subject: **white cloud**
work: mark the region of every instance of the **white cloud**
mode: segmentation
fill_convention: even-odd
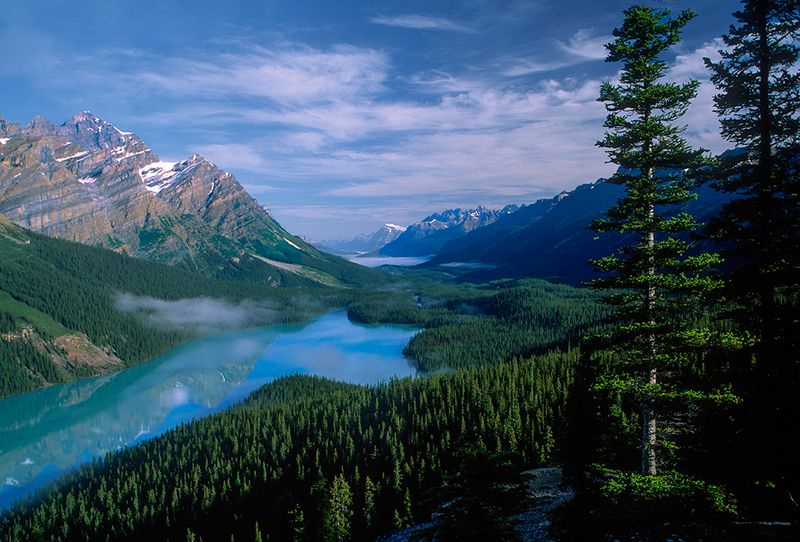
[[[671,80],[679,82],[685,82],[691,79],[704,80],[708,80],[709,76],[709,72],[706,67],[703,59],[707,57],[716,62],[720,57],[719,50],[724,48],[724,43],[722,38],[716,38],[710,42],[703,44],[699,48],[677,54],[674,61],[671,65],[667,76]]]
[[[200,152],[221,167],[239,173],[253,195],[286,194],[310,195],[314,201],[300,201],[290,206],[270,203],[278,218],[285,216],[303,225],[339,216],[342,223],[365,219],[364,201],[378,202],[368,213],[378,221],[401,220],[413,206],[459,200],[462,204],[503,203],[549,196],[612,171],[603,151],[594,145],[603,133],[604,106],[597,102],[600,81],[594,77],[540,79],[536,82],[520,80],[516,76],[602,59],[604,38],[583,29],[555,47],[556,59],[486,60],[479,68],[456,73],[430,69],[419,73],[403,73],[386,51],[342,45],[322,49],[286,43],[271,49],[247,45],[222,53],[190,54],[160,58],[125,55],[126,71],[113,64],[114,55],[105,55],[103,62],[87,62],[78,70],[70,69],[58,84],[81,84],[98,94],[135,95],[151,105],[148,113],[110,121],[173,133],[178,128],[188,134],[187,153]],[[695,76],[703,81],[698,97],[685,118],[691,143],[717,151],[725,149],[712,108],[713,93],[701,57],[713,55],[720,43],[710,41],[696,50],[679,53],[667,77],[681,82]],[[166,103],[163,109],[153,108],[152,103]]]
[[[371,22],[382,25],[411,29],[426,30],[436,30],[462,32],[471,32],[474,30],[467,25],[441,17],[414,14],[389,16],[390,15],[380,15],[370,18]]]
[[[256,98],[287,107],[355,98],[381,91],[386,77],[388,62],[385,53],[370,49],[339,45],[323,51],[304,46],[295,45],[271,49],[258,46],[249,46],[238,52],[207,55],[200,58],[180,56],[162,58],[155,62],[146,58],[126,66],[126,72],[120,73],[116,66],[88,62],[79,73],[83,79],[102,88],[115,88],[129,93],[131,88],[148,95],[165,94],[186,98],[200,98],[212,100],[239,98]]]
[[[717,38],[693,50],[679,53],[676,57],[667,74],[667,79],[681,83],[694,79],[700,82],[697,95],[690,106],[686,115],[680,120],[689,127],[685,134],[692,144],[719,153],[730,147],[730,143],[723,140],[720,134],[719,118],[713,113],[714,106],[713,99],[717,91],[709,78],[709,74],[703,59],[707,57],[714,61],[720,59],[719,50],[723,48],[724,44],[721,38]]]
[[[257,302],[246,300],[236,304],[220,299],[206,297],[165,300],[119,292],[115,297],[115,305],[117,310],[137,316],[144,322],[155,327],[170,329],[180,329],[203,333],[214,330],[238,328],[250,325],[268,323],[274,321],[279,312],[265,302]]]
[[[559,45],[562,50],[573,56],[589,60],[602,60],[606,58],[607,52],[604,45],[614,39],[609,35],[593,36],[590,30],[586,29],[580,29],[565,42],[567,43],[559,42]]]
[[[263,154],[259,152],[251,145],[240,143],[226,143],[222,144],[214,144],[202,145],[198,147],[198,152],[206,158],[215,163],[223,164],[228,168],[257,172],[269,169],[270,163]]]
[[[323,183],[325,193],[338,198],[473,194],[483,200],[492,196],[525,197],[533,193],[543,196],[611,170],[603,165],[604,154],[593,145],[601,134],[605,110],[597,101],[599,81],[582,82],[548,80],[531,90],[499,89],[491,86],[442,96],[436,103],[425,104],[376,102],[319,107],[282,114],[263,112],[253,113],[295,127],[303,138],[313,126],[320,132],[314,143],[323,142],[317,152],[309,153],[289,138],[285,141],[257,139],[240,149],[244,167],[249,167],[249,156],[271,157],[281,153],[289,153],[270,161],[269,176],[287,181],[315,179]],[[224,167],[239,164],[240,158],[220,156],[214,160]],[[371,137],[378,137],[380,143],[370,143]]]
[[[536,57],[516,57],[503,60],[502,73],[508,77],[515,77],[531,75],[553,71],[581,64],[590,61],[604,60],[607,55],[604,44],[611,40],[611,36],[594,36],[588,29],[580,29],[565,42],[556,40],[556,50],[547,49],[547,54],[541,54]],[[560,50],[561,54],[557,54]]]

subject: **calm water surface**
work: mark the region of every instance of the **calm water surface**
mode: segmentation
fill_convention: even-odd
[[[93,458],[162,433],[181,423],[219,410],[245,397],[256,388],[286,374],[313,374],[354,383],[375,383],[392,377],[413,375],[414,371],[402,354],[402,350],[416,330],[409,326],[364,326],[351,323],[342,310],[319,317],[306,325],[275,326],[228,333],[190,342],[149,363],[114,373],[22,394],[0,401],[0,509],[9,507],[15,500],[32,492],[65,471]]]
[[[350,261],[368,267],[372,268],[384,265],[390,265],[408,267],[415,266],[426,262],[432,258],[432,256],[414,256],[400,257],[378,256],[349,255],[345,257]]]

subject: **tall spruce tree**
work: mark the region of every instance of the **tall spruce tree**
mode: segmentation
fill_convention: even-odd
[[[723,208],[720,218],[709,225],[710,234],[729,245],[729,258],[733,265],[732,286],[745,302],[740,315],[750,329],[757,329],[761,362],[776,364],[774,347],[788,331],[776,304],[786,289],[797,291],[800,274],[800,77],[796,64],[800,55],[800,4],[795,0],[744,0],[742,9],[733,14],[738,21],[723,38],[726,47],[719,51],[721,59],[716,62],[704,59],[712,72],[712,80],[720,92],[715,97],[716,112],[721,115],[722,136],[737,146],[738,151],[723,156],[720,164],[718,188],[734,194],[734,199]]]
[[[597,340],[595,358],[598,364],[611,359],[599,377],[596,387],[630,395],[639,406],[641,429],[641,474],[657,475],[658,405],[669,399],[697,397],[698,393],[684,387],[691,345],[703,333],[691,327],[690,313],[697,297],[719,287],[721,283],[707,272],[720,261],[714,254],[690,254],[691,245],[686,234],[699,228],[693,217],[682,210],[682,204],[695,197],[685,171],[703,163],[703,151],[691,148],[682,135],[685,127],[676,123],[686,111],[698,88],[697,80],[681,84],[663,81],[669,66],[660,58],[665,50],[679,41],[681,30],[695,15],[687,10],[674,19],[669,11],[636,6],[625,10],[623,26],[614,30],[615,40],[607,45],[607,62],[623,62],[619,83],[603,83],[599,98],[609,112],[604,125],[608,130],[598,146],[605,148],[611,161],[620,167],[609,181],[625,185],[626,193],[603,217],[591,225],[597,231],[624,234],[627,243],[614,254],[592,262],[605,276],[592,281],[592,286],[608,290],[607,302],[614,307],[619,323],[615,330]]]
[[[729,267],[728,282],[733,303],[733,315],[742,330],[755,334],[755,348],[744,352],[740,388],[744,401],[740,418],[742,441],[735,446],[741,457],[740,477],[760,488],[775,487],[775,492],[755,491],[751,506],[768,508],[770,514],[790,511],[799,516],[800,474],[796,459],[798,448],[786,440],[786,429],[800,424],[800,410],[796,396],[800,378],[800,323],[797,318],[800,293],[800,69],[800,3],[796,0],[745,0],[734,16],[737,22],[724,37],[719,61],[705,60],[719,93],[715,97],[715,109],[721,118],[722,136],[738,148],[720,157],[716,187],[733,195],[717,220],[710,222],[707,232],[722,242]]]
[[[323,513],[323,536],[326,541],[339,542],[350,540],[353,511],[353,500],[351,491],[348,483],[343,474],[339,474],[332,481]]]

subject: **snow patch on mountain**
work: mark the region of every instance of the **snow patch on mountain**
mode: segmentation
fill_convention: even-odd
[[[180,182],[185,176],[199,165],[199,162],[190,163],[191,159],[180,162],[171,162],[157,161],[149,164],[139,169],[139,174],[148,191],[158,194],[164,189]]]
[[[68,160],[72,160],[78,158],[85,157],[90,153],[87,151],[81,151],[72,155],[56,159],[57,162],[63,162]]]
[[[303,250],[302,248],[288,239],[284,237],[283,240],[290,245],[298,250]]]
[[[126,146],[119,146],[112,149],[113,153],[117,162],[136,156],[144,154],[152,150],[148,148],[134,152],[130,152]]]
[[[390,223],[386,223],[376,231],[370,234],[362,234],[348,240],[333,240],[321,242],[320,245],[323,250],[331,250],[347,254],[350,253],[367,253],[376,251],[394,240],[406,231],[406,227]]]

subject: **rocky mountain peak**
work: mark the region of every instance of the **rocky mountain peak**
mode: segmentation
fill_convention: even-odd
[[[26,132],[32,135],[41,137],[44,136],[53,135],[55,131],[55,128],[49,120],[43,116],[39,115],[33,118],[30,124],[26,129]]]
[[[126,252],[131,255],[183,266],[213,276],[244,277],[273,284],[338,284],[338,277],[362,268],[335,262],[287,232],[246,192],[233,175],[222,170],[198,153],[178,162],[164,161],[135,134],[124,132],[89,111],[82,111],[56,127],[43,117],[37,117],[17,135],[12,124],[3,122],[0,138],[0,212],[18,224],[42,233]]]
[[[12,136],[17,133],[19,133],[22,128],[21,124],[15,122],[11,122],[4,119],[0,118],[0,134],[4,137],[8,137]]]
[[[130,134],[119,129],[88,111],[84,111],[73,116],[60,126],[59,131],[60,135],[89,151],[113,148],[124,146]]]

